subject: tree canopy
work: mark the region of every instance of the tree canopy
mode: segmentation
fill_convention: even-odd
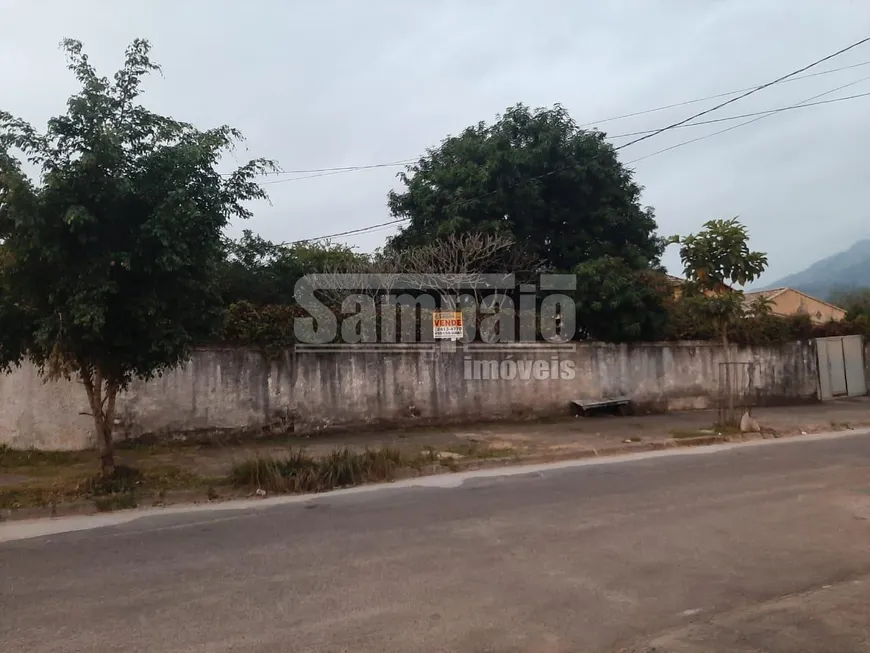
[[[276,244],[262,238],[246,229],[240,239],[225,241],[225,256],[219,268],[219,282],[224,301],[228,304],[245,301],[255,305],[278,304],[288,305],[294,303],[294,290],[297,280],[306,274],[321,272],[334,272],[352,268],[369,260],[367,255],[358,253],[346,245],[318,241],[302,242],[290,245]]]
[[[201,131],[190,124],[153,113],[139,104],[142,79],[159,67],[151,61],[149,42],[137,39],[127,49],[123,66],[111,79],[98,75],[78,41],[66,39],[62,45],[81,90],[68,100],[66,114],[50,119],[44,133],[0,110],[0,365],[7,369],[29,358],[47,376],[75,376],[83,383],[94,419],[105,473],[113,469],[112,431],[117,393],[135,377],[148,379],[186,360],[191,348],[219,327],[223,308],[216,275],[223,255],[222,231],[231,219],[249,217],[244,201],[266,197],[253,177],[273,167],[269,161],[254,160],[226,175],[215,171],[223,156],[242,138],[238,131],[226,126]],[[40,172],[35,181],[25,173],[24,160]]]
[[[727,220],[711,220],[706,222],[703,229],[697,234],[691,234],[682,239],[680,254],[686,277],[707,291],[716,292],[731,288],[733,284],[744,285],[757,279],[767,267],[767,257],[764,253],[750,251],[748,230],[735,218]]]
[[[657,264],[663,249],[663,241],[657,237],[653,209],[640,206],[641,187],[633,181],[632,172],[618,161],[617,154],[601,132],[581,130],[563,107],[533,110],[521,104],[511,108],[492,125],[480,123],[444,141],[400,175],[405,191],[389,193],[389,206],[393,217],[409,219],[407,224],[388,246],[400,248],[423,245],[430,240],[468,231],[507,235],[532,258],[544,260],[557,271],[570,272],[579,264],[606,257],[622,259],[630,269],[642,269]]]
[[[718,219],[707,221],[700,232],[672,240],[681,243],[680,256],[684,266],[684,273],[689,283],[684,299],[684,306],[701,320],[710,320],[723,343],[727,345],[729,330],[744,317],[747,311],[742,290],[733,288],[735,284],[744,285],[758,279],[768,265],[766,253],[749,250],[749,236],[747,228],[735,218],[725,220]],[[762,315],[770,311],[765,301],[755,303],[751,311]]]

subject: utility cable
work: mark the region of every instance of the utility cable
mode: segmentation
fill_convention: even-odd
[[[613,152],[620,150],[686,124],[697,118],[708,114],[760,91],[792,78],[822,63],[862,45],[870,41],[870,35],[850,45],[792,72],[749,90],[736,97],[693,115],[613,148]],[[296,240],[285,244],[291,245],[362,233],[389,225],[405,222],[410,218],[399,218],[391,221],[325,236]],[[767,113],[753,119],[714,133],[675,145],[650,154],[630,162],[626,166],[676,148],[738,128],[774,114]],[[455,206],[466,204],[496,194],[497,190],[463,200],[458,200],[452,203]],[[859,82],[853,82],[804,100],[799,105],[805,104]],[[568,168],[564,166],[530,178],[525,181],[535,181],[563,171]]]

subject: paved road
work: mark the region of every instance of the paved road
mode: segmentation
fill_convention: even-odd
[[[812,441],[781,441],[768,445],[535,471],[531,474],[469,478],[460,487],[398,488],[317,498],[308,502],[250,509],[151,516],[103,528],[0,543],[0,651],[55,652],[265,652],[316,651],[360,653],[648,651],[683,653],[707,651],[870,651],[870,435]]]

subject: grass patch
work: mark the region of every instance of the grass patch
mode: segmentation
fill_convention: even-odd
[[[94,504],[99,512],[108,512],[117,510],[130,509],[138,507],[138,503],[136,495],[132,493],[114,494],[106,496],[102,496],[94,498]]]
[[[385,447],[381,449],[356,452],[348,448],[338,449],[323,458],[314,458],[301,449],[293,450],[284,457],[262,456],[236,463],[230,472],[230,481],[234,486],[255,488],[278,493],[313,493],[368,483],[394,480],[402,468],[419,468],[423,456],[408,456],[396,447]]]
[[[169,490],[193,489],[202,488],[204,492],[209,484],[215,485],[215,479],[206,479],[174,465],[153,465],[141,470],[125,465],[118,465],[113,475],[105,476],[57,467],[51,476],[40,474],[29,481],[9,487],[0,487],[0,509],[9,510],[33,507],[46,507],[55,504],[92,500],[99,511],[136,507],[140,499],[148,495],[163,496]]]
[[[736,435],[741,433],[740,427],[714,424],[708,428],[701,428],[694,430],[673,430],[669,433],[671,438],[676,439],[688,439],[715,436],[719,436]]]
[[[463,457],[470,458],[486,459],[493,458],[509,457],[514,454],[514,450],[506,448],[496,448],[484,443],[476,441],[470,441],[451,445],[444,448],[444,451],[457,454]]]
[[[712,434],[704,432],[700,430],[674,430],[670,432],[670,437],[674,439],[690,439],[704,437],[708,437],[712,435],[717,435],[718,431]]]
[[[96,454],[92,451],[48,451],[26,450],[13,450],[7,445],[0,445],[0,469],[51,467],[79,464],[96,460]]]

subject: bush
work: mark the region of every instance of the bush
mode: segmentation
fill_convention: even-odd
[[[355,452],[347,448],[339,449],[322,458],[315,458],[300,450],[293,450],[285,457],[260,457],[236,463],[230,473],[231,482],[238,487],[251,487],[278,493],[307,493],[320,492],[367,483],[394,480],[399,469],[418,465],[417,459],[405,457],[396,447],[386,447],[381,449]]]

